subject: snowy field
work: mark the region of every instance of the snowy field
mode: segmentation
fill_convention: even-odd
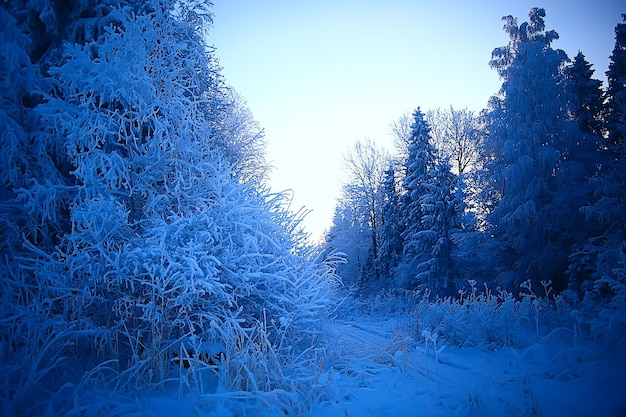
[[[352,316],[328,321],[325,332],[332,342],[317,382],[318,388],[311,409],[302,415],[307,417],[388,416],[593,416],[626,416],[626,362],[623,348],[608,351],[599,345],[588,343],[573,345],[566,329],[557,329],[525,348],[450,347],[424,330],[418,337],[415,317],[395,317],[373,316],[353,311]],[[157,395],[148,400],[141,414],[160,416],[233,416],[238,415],[268,417],[285,415],[261,404],[242,407],[223,406],[218,394],[181,402],[165,395]]]

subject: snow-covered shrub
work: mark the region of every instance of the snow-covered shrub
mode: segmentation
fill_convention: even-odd
[[[426,296],[418,303],[416,310],[417,329],[418,333],[427,330],[438,334],[450,344],[460,347],[480,347],[495,348],[504,346],[522,347],[532,343],[541,343],[557,329],[562,329],[567,343],[571,344],[576,342],[576,324],[569,312],[570,307],[562,297],[551,297],[550,282],[542,282],[544,294],[539,295],[534,292],[530,280],[522,284],[522,291],[518,297],[505,290],[494,292],[485,286],[484,290],[479,292],[475,281],[468,280],[469,290],[460,290],[460,297],[431,300]]]
[[[68,39],[47,55],[45,78],[36,84],[38,99],[22,119],[3,107],[0,114],[13,120],[15,136],[2,136],[2,205],[16,216],[2,215],[3,258],[0,302],[2,326],[0,360],[3,415],[51,413],[61,414],[76,406],[105,414],[123,413],[92,394],[99,384],[121,394],[176,387],[181,395],[214,396],[246,404],[263,404],[291,412],[299,410],[313,382],[299,377],[320,368],[316,362],[324,345],[318,340],[320,318],[327,314],[339,256],[317,257],[300,228],[301,218],[289,212],[285,194],[272,194],[256,182],[242,180],[223,145],[224,117],[228,102],[214,57],[201,35],[210,18],[202,2],[152,1],[134,5],[102,2],[92,11],[77,14],[66,32]],[[190,342],[194,345],[220,344],[226,359],[217,372],[202,365],[184,371],[174,366],[172,352]],[[14,44],[26,52],[28,44],[4,9],[0,13]],[[10,154],[24,150],[28,158],[23,162]]]
[[[562,343],[575,344],[580,336],[586,334],[581,323],[582,318],[573,313],[575,305],[561,296],[553,296],[549,281],[545,282],[540,294],[535,293],[530,282],[525,283],[519,296],[515,297],[512,293],[500,289],[493,291],[486,287],[480,291],[474,280],[469,280],[467,288],[459,291],[459,297],[433,297],[431,292],[384,291],[375,296],[346,303],[345,316],[354,315],[353,309],[372,316],[386,319],[408,317],[413,317],[412,334],[414,339],[425,341],[424,331],[429,333],[428,341],[437,336],[443,343],[458,347],[471,347],[496,348],[505,346],[514,347],[522,347],[532,343],[544,343],[557,332]]]

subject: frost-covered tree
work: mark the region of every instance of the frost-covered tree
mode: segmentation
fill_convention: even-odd
[[[407,158],[404,162],[404,176],[403,180],[404,196],[404,204],[408,210],[407,217],[407,221],[409,225],[418,225],[421,218],[418,200],[425,190],[424,185],[428,180],[428,174],[434,170],[437,159],[437,151],[431,143],[430,132],[430,127],[423,114],[419,108],[413,114],[413,121]]]
[[[594,71],[591,64],[586,60],[582,52],[579,52],[574,59],[570,66],[566,68],[566,73],[568,80],[568,88],[572,95],[571,99],[574,114],[574,118],[578,121],[581,132],[598,136],[602,136],[604,95],[601,81],[593,78]]]
[[[367,214],[363,212],[363,206],[352,204],[355,202],[345,199],[340,199],[336,205],[332,224],[325,237],[323,247],[325,251],[339,251],[345,255],[347,262],[338,266],[337,272],[345,286],[349,288],[354,288],[372,279],[372,271],[366,268],[371,266],[371,231],[366,222]]]
[[[567,178],[561,168],[570,138],[577,137],[576,123],[571,121],[564,69],[567,58],[563,51],[553,49],[550,44],[559,37],[555,30],[546,31],[544,22],[545,10],[533,7],[529,13],[529,21],[518,26],[517,19],[510,16],[504,17],[504,29],[510,37],[509,45],[494,49],[490,63],[503,80],[501,91],[492,101],[491,122],[489,129],[489,147],[491,160],[487,168],[495,178],[493,185],[497,190],[490,195],[500,195],[490,219],[494,236],[500,240],[509,259],[506,263],[507,272],[501,276],[507,286],[528,280],[551,279],[560,290],[564,288],[563,272],[567,266],[567,258],[572,242],[565,228],[570,230],[576,226],[578,208],[565,206],[555,200],[563,191]]]
[[[382,185],[383,201],[381,217],[382,223],[380,238],[380,245],[379,258],[380,272],[383,278],[388,280],[393,277],[396,268],[400,261],[403,252],[402,245],[402,234],[404,225],[402,215],[402,207],[400,203],[401,196],[397,182],[396,171],[392,163],[385,172],[384,180]]]
[[[396,150],[397,157],[399,161],[403,161],[407,158],[412,132],[413,118],[411,112],[407,112],[394,121],[389,126],[393,138],[394,146]]]
[[[425,117],[430,127],[431,142],[441,156],[449,159],[452,165],[453,172],[459,175],[468,173],[476,169],[480,159],[481,142],[484,134],[480,119],[475,113],[467,109],[458,110],[451,106],[447,109],[437,108],[426,112]],[[413,120],[411,113],[406,113],[390,125],[399,160],[404,160],[408,156]]]
[[[29,182],[50,180],[54,172],[47,172],[35,167],[36,153],[29,145],[28,137],[30,129],[28,124],[29,110],[24,104],[31,99],[31,90],[41,89],[41,80],[38,73],[38,68],[31,61],[32,44],[28,36],[21,32],[16,18],[0,7],[0,23],[3,29],[0,35],[0,45],[2,49],[0,56],[0,120],[3,127],[0,136],[0,162],[1,200],[2,208],[0,216],[2,225],[0,243],[1,253],[10,258],[18,257],[21,252],[22,233],[43,244],[54,246],[54,234],[60,232],[58,224],[28,215],[19,200],[19,192],[21,188],[29,186]],[[2,259],[1,265],[6,267],[7,259]],[[56,217],[56,213],[50,213],[50,217]],[[38,170],[32,174],[30,170]]]
[[[618,157],[623,157],[624,147],[624,143],[626,135],[626,30],[626,23],[618,23],[615,29],[615,45],[612,53],[608,71],[606,73],[608,81],[606,111],[606,126],[608,133],[611,148],[617,153]],[[626,22],[626,14],[621,16]]]
[[[403,235],[402,233],[403,249],[402,261],[398,269],[398,278],[403,285],[414,286],[416,277],[415,265],[419,256],[427,256],[431,254],[425,254],[420,241],[420,233],[424,230],[423,219],[424,213],[421,199],[427,192],[426,184],[429,182],[436,167],[437,159],[437,151],[430,142],[430,127],[419,107],[413,114],[413,122],[408,151],[408,155],[404,163],[404,173],[403,186],[404,192],[401,203],[404,216]]]
[[[419,199],[422,215],[421,230],[416,233],[409,244],[414,246],[415,260],[415,281],[420,287],[429,289],[440,296],[455,294],[457,277],[452,257],[454,243],[453,234],[459,231],[462,226],[462,216],[464,212],[464,202],[457,183],[458,178],[452,174],[450,165],[444,160],[439,160],[429,178],[424,184],[425,192]]]
[[[379,237],[382,224],[381,215],[382,203],[381,186],[384,176],[385,165],[389,158],[385,151],[375,145],[369,138],[366,142],[357,141],[352,150],[345,155],[344,162],[348,175],[348,181],[344,186],[344,198],[351,206],[355,208],[354,213],[363,217],[359,220],[355,218],[356,224],[361,224],[360,228],[366,231],[369,242],[369,255],[364,266],[364,274],[362,278],[366,280],[378,280],[380,276],[379,265]]]
[[[589,222],[597,222],[598,226],[572,256],[572,262],[569,270],[572,288],[585,291],[610,289],[617,294],[612,308],[616,308],[615,315],[608,319],[623,323],[619,309],[623,309],[624,292],[624,261],[626,257],[626,248],[623,244],[626,240],[626,145],[624,141],[626,106],[626,15],[622,15],[625,22],[617,24],[615,30],[615,45],[607,73],[608,82],[605,127],[608,134],[608,141],[606,145],[608,156],[603,159],[603,165],[598,175],[590,179],[590,185],[595,191],[593,203],[583,207]]]
[[[616,25],[615,32],[615,44],[607,74],[608,81],[606,126],[609,137],[609,148],[612,152],[614,162],[607,171],[603,183],[604,187],[601,191],[601,198],[597,206],[599,210],[596,214],[602,219],[609,220],[617,235],[623,238],[626,233],[626,203],[625,199],[626,193],[626,60],[626,15],[622,15],[623,22]]]
[[[433,144],[438,150],[443,158],[447,158],[452,165],[453,172],[458,175],[467,174],[472,170],[476,169],[479,161],[481,141],[482,136],[478,117],[471,111],[467,109],[463,109],[457,110],[452,106],[448,109],[438,109],[428,111],[425,116],[431,127],[431,133]]]
[[[578,125],[578,132],[571,133],[563,153],[563,160],[560,167],[561,177],[563,181],[563,190],[556,198],[561,205],[568,207],[570,212],[594,204],[598,197],[596,190],[602,174],[609,166],[611,157],[605,143],[603,122],[604,106],[604,93],[601,87],[602,82],[593,78],[592,66],[580,51],[570,66],[566,67],[566,73],[570,95],[571,110]],[[569,287],[576,290],[589,289],[592,281],[588,269],[588,257],[580,249],[587,240],[602,233],[603,226],[595,218],[588,216],[584,219],[580,211],[575,226],[570,228],[569,233],[573,238],[573,253],[570,257],[570,264],[568,268]]]

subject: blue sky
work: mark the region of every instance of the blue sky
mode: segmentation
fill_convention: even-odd
[[[294,190],[293,208],[304,206],[312,211],[304,223],[315,240],[331,224],[333,210],[343,182],[342,157],[355,141],[370,138],[382,146],[392,148],[389,124],[418,106],[424,109],[453,106],[478,111],[486,106],[488,98],[499,90],[501,82],[488,65],[492,50],[507,43],[508,39],[502,28],[501,16],[514,15],[521,22],[526,21],[530,7],[545,7],[547,28],[556,30],[561,37],[553,46],[562,49],[572,58],[581,49],[596,70],[595,76],[603,80],[614,44],[614,28],[626,11],[626,5],[617,0],[525,1],[452,1],[430,2],[399,0],[376,1],[336,0],[301,1],[297,0],[214,0],[214,23],[208,42],[214,45],[228,83],[245,97],[252,112],[266,132],[268,143],[268,158],[274,167],[271,179],[274,190]]]

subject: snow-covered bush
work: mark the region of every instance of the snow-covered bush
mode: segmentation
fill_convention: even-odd
[[[533,290],[531,282],[524,283],[521,293],[517,296],[505,290],[492,291],[486,286],[481,290],[473,280],[468,280],[466,288],[459,291],[459,297],[436,298],[429,290],[412,292],[400,290],[382,292],[372,297],[346,302],[342,312],[342,317],[348,317],[358,311],[374,317],[401,319],[412,316],[413,339],[426,342],[424,331],[429,333],[428,341],[437,336],[445,344],[458,347],[477,347],[489,349],[503,347],[524,347],[529,344],[546,342],[557,332],[561,342],[567,345],[573,345],[590,333],[587,325],[580,314],[573,313],[578,306],[572,301],[560,296],[553,296],[549,282],[543,282],[543,287],[538,294]]]
[[[515,347],[523,347],[530,343],[540,343],[556,329],[562,329],[565,336],[564,341],[569,344],[575,343],[575,322],[568,316],[569,308],[561,297],[551,297],[550,282],[543,282],[543,294],[536,294],[533,290],[530,281],[525,282],[518,297],[507,291],[499,289],[495,292],[485,286],[484,290],[479,292],[475,281],[468,280],[469,287],[466,291],[460,290],[460,297],[431,300],[426,296],[419,302],[416,309],[417,330],[420,334],[424,328],[437,333],[450,344],[460,347],[473,347],[494,348],[506,346]]]
[[[106,414],[124,413],[113,405],[125,393],[176,387],[181,395],[206,396],[291,412],[300,410],[312,382],[301,375],[314,373],[323,344],[318,339],[320,317],[326,315],[340,257],[335,254],[317,257],[300,228],[301,218],[289,212],[285,195],[271,193],[257,182],[243,180],[232,157],[233,143],[224,149],[228,98],[210,48],[203,41],[204,26],[211,22],[204,2],[154,1],[136,4],[102,2],[95,10],[77,14],[66,32],[68,39],[46,55],[45,72],[32,85],[38,95],[34,107],[22,110],[28,117],[21,118],[2,107],[1,116],[11,120],[16,129],[2,138],[3,205],[15,216],[2,215],[6,252],[2,262],[0,371],[6,376],[0,386],[3,415],[52,413],[61,414],[73,408]],[[225,360],[215,369],[196,361],[191,369],[176,368],[172,352],[183,347],[221,345]],[[28,41],[4,10],[0,12],[11,37],[2,45],[16,45],[28,61]],[[109,390],[109,407],[93,391],[100,385]],[[26,161],[13,157],[25,149]],[[16,54],[17,66],[25,67]]]

